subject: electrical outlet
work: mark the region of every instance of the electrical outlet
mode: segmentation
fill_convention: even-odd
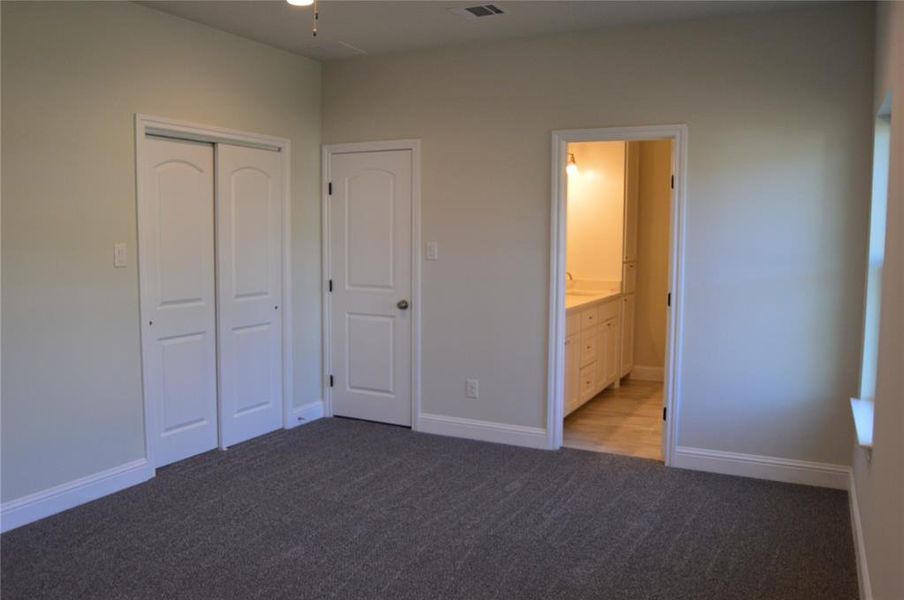
[[[475,399],[479,399],[478,380],[474,379],[466,379],[466,397]]]
[[[427,243],[426,252],[426,260],[438,260],[438,242],[432,241]]]

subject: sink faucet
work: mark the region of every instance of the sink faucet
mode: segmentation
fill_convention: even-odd
[[[566,272],[566,276],[568,280],[572,280],[574,279],[572,273],[567,271]]]

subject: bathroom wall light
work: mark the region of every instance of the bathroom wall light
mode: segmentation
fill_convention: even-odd
[[[575,158],[574,153],[569,153],[566,168],[566,172],[569,176],[576,175],[578,171],[578,167]]]
[[[287,0],[288,3],[294,6],[309,6],[313,4],[315,0]]]

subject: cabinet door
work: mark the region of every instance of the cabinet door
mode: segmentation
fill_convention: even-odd
[[[580,369],[579,380],[580,378],[580,386],[579,399],[581,403],[588,401],[596,395],[595,380],[595,365],[591,364]]]
[[[580,364],[582,368],[593,363],[597,360],[597,327],[583,330],[580,335]]]
[[[619,359],[619,333],[618,329],[619,321],[617,316],[606,321],[600,328],[605,330],[604,351],[605,359],[603,368],[605,385],[609,385],[617,380],[619,375],[618,371]]]
[[[627,294],[636,293],[637,269],[637,262],[627,262],[623,264],[622,283],[622,289],[623,293]]]
[[[636,299],[634,294],[627,294],[622,300],[623,304],[622,311],[621,344],[621,377],[626,376],[633,368],[634,338],[635,312],[635,305]]]
[[[597,392],[601,391],[611,383],[608,376],[607,369],[607,363],[610,359],[609,355],[611,351],[608,344],[610,329],[607,322],[603,322],[597,327],[596,338],[596,354],[597,352],[595,367],[596,375],[595,380]]]
[[[579,402],[580,384],[579,378],[580,370],[580,335],[573,335],[567,337],[565,341],[565,413],[566,415],[577,406]]]
[[[637,233],[639,186],[639,142],[628,142],[626,152],[625,179],[624,233],[624,241],[623,258],[624,262],[631,262],[637,260]]]

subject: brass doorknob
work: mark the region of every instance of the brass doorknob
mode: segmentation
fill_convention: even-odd
[[[400,300],[397,304],[397,307],[402,310],[406,310],[409,306],[409,302],[408,301],[403,299],[404,300]]]

